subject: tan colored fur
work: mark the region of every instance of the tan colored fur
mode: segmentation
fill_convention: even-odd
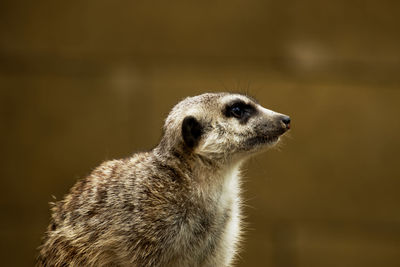
[[[149,152],[137,153],[126,159],[109,161],[100,165],[87,177],[78,181],[65,198],[52,206],[52,218],[38,257],[37,266],[174,266],[179,267],[194,266],[231,266],[236,253],[241,231],[240,222],[240,166],[247,157],[275,143],[283,132],[287,130],[280,120],[282,115],[264,109],[249,97],[238,94],[221,93],[217,94],[206,94],[186,99],[176,105],[166,119],[163,136],[159,145]],[[241,120],[235,118],[226,110],[230,102],[239,100],[254,107],[253,115]],[[189,124],[187,140],[182,136],[187,134],[183,129],[184,119],[189,117],[194,118],[188,121],[196,127],[200,127],[198,131]]]

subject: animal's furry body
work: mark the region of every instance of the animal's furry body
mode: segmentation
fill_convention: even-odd
[[[288,117],[266,110],[246,96],[226,93],[219,94],[206,94],[186,99],[174,107],[165,123],[163,136],[159,145],[149,152],[135,154],[130,158],[105,162],[93,171],[88,177],[77,182],[65,199],[54,204],[52,218],[38,260],[38,266],[189,266],[230,266],[235,255],[240,237],[240,211],[239,168],[244,159],[255,152],[276,142],[279,136],[289,128]]]

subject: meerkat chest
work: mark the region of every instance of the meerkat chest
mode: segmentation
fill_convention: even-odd
[[[206,258],[204,266],[230,266],[232,260],[236,254],[237,246],[240,236],[240,199],[239,176],[237,169],[233,169],[227,173],[225,177],[223,177],[223,185],[210,194],[212,195],[209,205],[210,209],[209,212],[211,220],[209,224],[208,234],[204,236],[204,247],[198,251],[204,251],[210,254],[202,256]]]
[[[237,245],[239,241],[241,228],[240,227],[240,222],[241,218],[240,213],[240,180],[239,173],[238,169],[234,169],[226,175],[224,185],[222,189],[220,200],[218,205],[222,210],[222,216],[226,216],[226,223],[223,230],[221,237],[220,252],[222,257],[219,262],[221,266],[229,266],[236,253]]]
[[[211,177],[217,179],[222,179],[223,183],[211,189],[202,195],[201,200],[195,197],[191,200],[194,207],[193,213],[189,216],[176,239],[178,244],[184,245],[184,247],[178,246],[178,261],[170,265],[179,266],[229,266],[236,253],[237,244],[240,236],[240,203],[239,172],[235,169],[225,173],[223,177]]]

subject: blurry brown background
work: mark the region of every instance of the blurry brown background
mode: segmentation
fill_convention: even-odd
[[[151,1],[19,1],[3,0],[0,4],[0,28],[1,192],[0,249],[2,266],[31,266],[49,219],[48,203],[54,194],[60,200],[77,179],[86,175],[103,160],[128,156],[135,151],[152,148],[158,141],[163,120],[172,106],[183,97],[209,91],[241,91],[253,95],[266,107],[292,116],[293,128],[278,150],[272,150],[251,160],[246,166],[245,193],[248,230],[238,266],[302,267],[357,266],[400,266],[400,173],[399,169],[400,127],[400,1],[318,1]]]

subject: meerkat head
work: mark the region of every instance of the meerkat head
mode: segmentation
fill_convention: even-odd
[[[254,99],[244,95],[239,94],[221,93],[208,93],[202,95],[186,98],[175,106],[170,113],[165,122],[164,129],[164,134],[161,143],[167,149],[172,149],[202,156],[211,160],[240,158],[276,144],[283,133],[290,129],[290,117],[267,109],[258,104]]]

